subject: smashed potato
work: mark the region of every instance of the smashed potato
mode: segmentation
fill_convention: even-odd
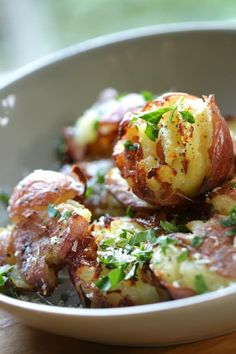
[[[90,211],[76,201],[82,198],[85,188],[84,184],[76,178],[57,172],[40,170],[36,170],[27,177],[22,180],[16,187],[10,200],[9,211],[9,215],[14,223],[11,228],[3,229],[0,233],[0,258],[2,265],[12,265],[10,280],[6,285],[13,284],[15,289],[22,289],[34,291],[38,291],[44,295],[48,295],[53,291],[57,284],[57,275],[59,270],[65,266],[67,256],[71,250],[75,242],[86,234],[91,217]]]
[[[235,232],[229,219],[221,216],[215,216],[206,222],[198,221],[191,221],[188,226],[192,233],[179,233],[166,235],[159,238],[159,247],[155,248],[150,266],[154,273],[161,283],[169,292],[174,299],[186,297],[211,291],[225,287],[236,281],[236,265],[235,260],[236,256],[235,239]]]
[[[87,237],[79,242],[76,250],[71,256],[71,265],[69,269],[76,288],[79,294],[90,302],[90,307],[113,307],[137,305],[162,301],[169,298],[168,293],[161,289],[158,282],[153,276],[148,266],[148,262],[152,248],[150,238],[156,239],[154,234],[150,230],[145,232],[145,228],[134,220],[126,217],[120,218],[103,217],[91,225]]]
[[[145,98],[140,94],[132,93],[121,95],[114,89],[107,89],[101,93],[98,101],[80,117],[78,119],[74,126],[65,128],[64,132],[67,154],[68,154],[71,162],[82,161],[84,158],[89,159],[110,158],[114,144],[117,138],[119,124],[126,112],[131,111],[145,104]]]
[[[232,175],[233,167],[233,145],[228,127],[217,106],[213,95],[206,97],[200,98],[183,93],[168,93],[151,102],[147,103],[143,108],[132,113],[127,114],[121,123],[119,140],[115,146],[113,154],[116,164],[136,195],[150,204],[158,206],[175,207],[195,198],[219,185]]]

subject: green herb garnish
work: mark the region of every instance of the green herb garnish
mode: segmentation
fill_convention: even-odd
[[[92,186],[88,186],[86,190],[85,197],[87,199],[89,199],[92,195],[94,191],[94,188]]]
[[[128,206],[126,210],[126,215],[131,218],[135,217],[134,216],[134,212],[131,206]]]
[[[12,265],[5,265],[0,267],[0,288],[4,286],[8,280],[9,278],[9,274],[11,270],[12,270],[14,266]]]
[[[139,93],[143,96],[143,97],[145,100],[146,101],[152,101],[154,100],[154,96],[153,93],[152,93],[149,91],[144,90]]]
[[[148,138],[152,141],[156,141],[158,137],[159,131],[159,129],[155,126],[151,124],[146,123],[148,124],[147,125],[145,129],[145,133]]]
[[[61,215],[60,219],[63,220],[67,220],[72,216],[73,212],[74,211],[69,210],[67,211],[63,214]]]
[[[179,112],[181,115],[183,120],[188,122],[192,124],[195,123],[195,119],[191,112],[187,110],[182,110],[184,111],[179,111]]]
[[[236,183],[232,183],[231,186],[231,188],[236,189]]]
[[[7,193],[3,192],[1,193],[0,194],[0,202],[6,207],[8,206],[10,197]]]
[[[173,106],[170,114],[169,121],[171,123],[173,123],[174,114],[176,113],[178,107],[176,104],[174,107]]]
[[[198,236],[194,236],[192,240],[191,245],[192,246],[197,248],[198,247],[202,244],[204,239],[203,238],[203,237]]]
[[[163,254],[165,255],[168,248],[171,244],[174,245],[176,245],[178,242],[178,240],[174,238],[172,238],[168,236],[160,236],[157,240],[157,244],[158,244]]]
[[[138,232],[123,229],[118,237],[112,238],[106,238],[100,245],[101,251],[98,252],[100,263],[104,265],[107,269],[111,269],[109,273],[96,281],[95,284],[100,290],[107,291],[111,288],[116,288],[122,280],[130,279],[135,276],[139,268],[141,268],[143,264],[150,261],[153,253],[153,245],[157,244],[158,238],[155,231],[151,229]]]
[[[236,226],[236,204],[230,211],[229,216],[226,218],[220,220],[221,225],[225,227],[229,227]]]
[[[109,280],[108,276],[104,276],[100,278],[96,281],[95,280],[95,285],[103,292],[105,292],[109,290],[111,286],[110,280]]]
[[[112,288],[116,288],[119,283],[125,278],[125,273],[122,267],[118,267],[109,272],[108,277],[109,280]]]
[[[198,294],[202,294],[207,292],[208,290],[204,277],[200,274],[196,275],[194,280],[195,288]]]
[[[104,184],[105,179],[105,175],[104,171],[100,171],[98,172],[97,173],[97,178],[96,182],[99,184]]]
[[[177,262],[180,263],[184,261],[188,258],[189,253],[187,249],[184,249],[177,257]]]
[[[62,216],[59,210],[57,210],[53,204],[48,204],[48,210],[47,208],[48,213],[48,217],[51,218],[60,218]]]
[[[126,150],[131,151],[136,151],[138,149],[138,145],[129,140],[127,140],[127,142],[126,140],[124,144],[123,144]]]
[[[178,228],[174,222],[162,221],[161,219],[160,224],[160,225],[162,228],[163,229],[168,232],[177,232],[179,231]]]
[[[99,126],[100,121],[98,117],[94,122],[94,123],[93,127],[95,131],[97,131]]]

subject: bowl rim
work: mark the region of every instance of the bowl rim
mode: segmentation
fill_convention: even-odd
[[[26,65],[21,68],[16,70],[6,79],[0,85],[0,93],[6,89],[10,89],[12,85],[21,80],[26,78],[32,74],[72,57],[79,55],[86,52],[111,45],[134,40],[140,38],[164,35],[168,34],[194,32],[234,32],[236,35],[236,22],[232,21],[214,21],[206,22],[203,21],[199,22],[190,22],[165,24],[141,27],[102,36],[79,43],[45,56]],[[131,316],[145,314],[167,312],[200,305],[219,300],[236,294],[236,283],[226,288],[223,288],[209,293],[182,299],[151,304],[141,305],[130,307],[110,308],[100,309],[78,308],[63,307],[40,304],[12,298],[6,295],[0,294],[0,305],[3,309],[16,308],[37,313],[41,313],[54,315],[80,317],[104,317]]]
[[[54,306],[47,305],[39,303],[33,303],[28,301],[12,298],[6,295],[0,294],[0,305],[3,309],[16,308],[36,313],[40,312],[40,313],[63,316],[95,317],[101,318],[102,317],[133,316],[142,314],[159,313],[171,312],[177,310],[182,310],[183,308],[198,307],[203,304],[204,305],[232,296],[236,294],[236,283],[225,288],[219,289],[212,292],[181,299],[150,304],[139,305],[128,307],[106,308],[78,308]]]
[[[197,21],[189,22],[169,23],[157,25],[139,27],[100,36],[72,45],[44,56],[10,72],[0,85],[0,92],[9,88],[17,82],[27,77],[36,72],[67,59],[81,54],[93,50],[111,45],[134,40],[138,38],[142,38],[168,34],[194,32],[236,32],[236,21],[232,20],[224,20],[220,21]]]

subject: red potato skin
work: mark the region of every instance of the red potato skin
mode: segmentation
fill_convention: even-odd
[[[209,95],[209,105],[212,112],[213,130],[213,143],[209,151],[209,155],[212,162],[212,167],[210,176],[205,180],[199,193],[204,193],[218,186],[228,178],[232,177],[233,172],[234,168],[234,152],[233,141],[226,121],[221,114],[217,105],[216,104],[214,95]]]
[[[73,215],[63,223],[59,222],[57,218],[49,218],[45,219],[35,212],[25,220],[20,221],[15,227],[13,232],[14,248],[16,252],[16,261],[17,267],[21,275],[33,291],[38,291],[44,295],[50,295],[57,285],[57,277],[58,271],[66,265],[66,259],[70,252],[74,243],[83,238],[87,232],[89,224],[84,218],[77,214]],[[52,243],[53,237],[58,237],[58,243]]]
[[[82,200],[86,189],[85,184],[85,180],[81,181],[78,177],[78,170],[76,173],[75,178],[63,174],[58,172],[41,170],[36,170],[19,183],[15,188],[9,202],[8,212],[11,220],[15,222],[23,217],[27,218],[35,211],[45,210],[49,204],[58,204],[70,199],[80,201]]]
[[[163,207],[173,208],[191,203],[193,200],[184,195],[181,191],[173,190],[172,185],[166,182],[162,182],[159,173],[159,168],[153,168],[148,173],[137,164],[143,159],[142,147],[139,143],[139,139],[135,131],[134,127],[130,127],[130,122],[132,118],[132,114],[126,116],[120,124],[119,136],[119,140],[124,141],[126,140],[127,131],[133,129],[132,139],[128,139],[137,144],[137,150],[134,151],[125,149],[121,152],[114,149],[113,155],[116,165],[120,169],[122,177],[130,181],[132,187],[132,191],[140,198],[144,200],[148,203],[157,207]],[[215,102],[214,95],[203,98],[208,100],[209,107],[212,111],[213,133],[213,140],[211,148],[209,150],[209,156],[212,162],[212,167],[209,176],[206,176],[199,191],[199,195],[214,188],[232,176],[233,168],[234,164],[233,159],[233,145],[231,136],[227,124],[221,114]],[[146,182],[146,178],[151,178],[154,177],[162,184],[161,194],[159,200],[156,200],[153,192],[148,186]],[[187,96],[196,99],[196,97],[182,93],[171,93],[163,96],[160,100],[156,100],[155,104],[161,105],[165,102],[169,100],[172,95],[179,96]],[[162,166],[166,164],[162,146],[158,140],[156,148],[157,157]],[[149,111],[152,106],[151,101],[143,107],[142,111]],[[182,168],[188,168],[187,160]],[[173,170],[173,176],[177,172]]]

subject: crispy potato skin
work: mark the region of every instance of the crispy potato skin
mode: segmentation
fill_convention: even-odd
[[[128,206],[132,208],[132,210],[149,213],[153,213],[155,209],[155,207],[149,204],[143,200],[137,197],[131,190],[126,180],[122,177],[118,168],[113,168],[106,174],[105,181],[108,190],[117,200],[125,206],[128,207]]]
[[[71,176],[57,172],[41,170],[36,170],[20,182],[16,187],[10,200],[9,214],[14,224],[11,229],[4,229],[0,234],[0,262],[4,264],[15,264],[11,276],[12,281],[16,289],[24,289],[32,291],[38,291],[44,295],[48,295],[53,291],[57,284],[57,272],[66,265],[66,258],[75,243],[81,237],[83,238],[87,231],[91,217],[90,211],[76,201],[83,198],[85,187],[85,181],[82,173],[78,167],[74,168]],[[54,212],[50,212],[48,208],[49,203]]]
[[[109,89],[104,91],[100,94],[99,100],[87,111],[79,118],[74,127],[66,127],[63,132],[66,144],[66,153],[69,158],[69,162],[76,162],[85,160],[90,160],[105,158],[110,158],[115,141],[116,141],[120,122],[126,112],[131,111],[141,106],[145,103],[143,96],[135,93],[128,94],[120,97],[119,96],[117,91]]]
[[[69,199],[81,201],[83,198],[85,191],[85,186],[84,181],[80,181],[77,176],[68,176],[62,173],[52,171],[40,170],[36,170],[21,181],[15,188],[9,202],[9,206],[8,210],[10,219],[14,222],[31,215],[35,211],[45,210],[49,204],[59,204]]]
[[[15,227],[13,233],[14,247],[15,251],[17,268],[28,284],[30,284],[32,290],[41,292],[44,295],[51,294],[57,285],[57,275],[59,270],[65,266],[67,257],[72,248],[74,243],[85,236],[89,225],[89,220],[77,212],[76,209],[71,209],[70,203],[59,204],[58,209],[62,213],[71,210],[73,214],[67,219],[61,220],[55,217],[51,218],[44,214],[35,212],[26,219],[22,219]]]
[[[163,252],[160,248],[156,248],[151,263],[151,268],[161,283],[170,293],[173,299],[177,299],[194,295],[198,293],[196,286],[196,276],[202,276],[205,282],[207,291],[212,291],[227,286],[236,280],[236,266],[235,262],[236,252],[234,241],[235,236],[229,237],[226,233],[231,230],[231,227],[225,227],[220,223],[225,217],[217,215],[213,217],[206,222],[198,221],[189,222],[189,227],[193,233],[191,234],[183,234],[179,233],[167,235],[174,242]],[[197,246],[193,246],[192,241],[195,236],[202,237],[202,243]],[[188,254],[187,258],[183,259],[182,261],[178,261],[178,257],[182,252],[187,250]]]
[[[138,232],[145,229],[133,219],[123,218],[113,218],[106,216],[95,222],[90,227],[87,236],[79,242],[76,252],[71,252],[71,257],[69,266],[69,270],[73,282],[77,291],[82,298],[89,299],[91,307],[111,307],[130,306],[148,303],[158,302],[164,299],[169,299],[168,294],[160,289],[158,281],[153,275],[148,266],[144,265],[136,278],[122,281],[118,288],[104,292],[95,286],[94,282],[109,271],[98,260],[98,251],[101,249],[99,245],[101,240],[111,237],[118,236],[122,229],[130,228]]]
[[[180,114],[174,114],[171,123],[170,112],[165,113],[158,124],[159,130],[159,136],[156,141],[152,141],[145,135],[146,122],[139,118],[136,122],[132,122],[135,114],[127,114],[121,123],[119,139],[115,146],[113,156],[122,176],[126,179],[135,194],[149,204],[157,206],[174,207],[188,203],[193,199],[219,185],[233,174],[233,145],[228,127],[217,106],[213,94],[203,99],[183,93],[170,93],[162,96],[155,101],[147,103],[138,113],[145,113],[157,110],[163,107],[174,107],[178,105],[178,110],[190,111],[196,120],[192,124],[182,119]],[[135,150],[129,150],[124,147],[125,141],[130,141],[137,146]]]

